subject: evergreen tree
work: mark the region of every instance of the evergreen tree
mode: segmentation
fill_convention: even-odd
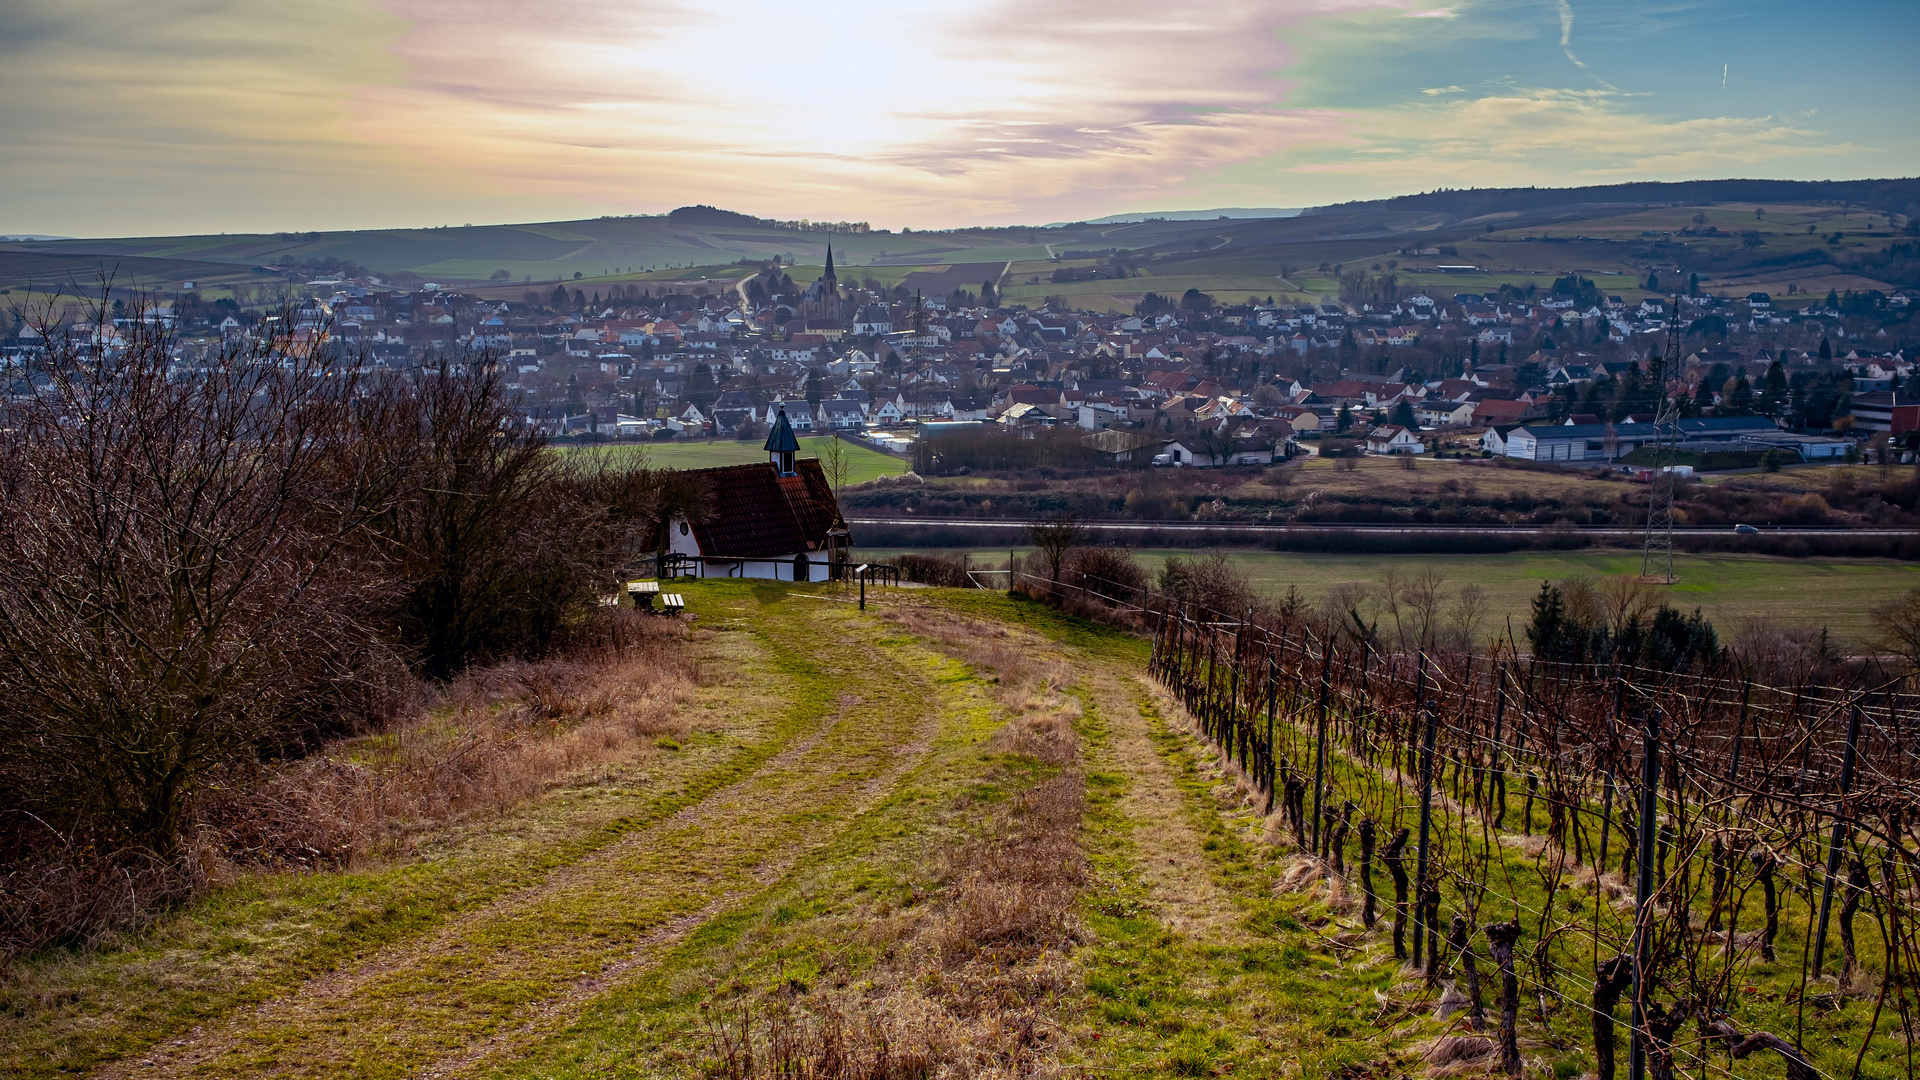
[[[1351,428],[1354,422],[1354,417],[1349,405],[1343,403],[1336,416],[1336,433],[1345,433]]]
[[[696,405],[704,412],[710,410],[717,395],[717,386],[711,368],[705,362],[696,365],[688,381],[686,397],[689,402]]]
[[[1412,431],[1419,430],[1419,426],[1413,408],[1409,402],[1403,398],[1395,406],[1392,412],[1392,423]]]
[[[1769,368],[1764,380],[1762,393],[1759,404],[1759,411],[1764,415],[1777,418],[1786,410],[1787,403],[1788,383],[1783,365],[1776,359]]]

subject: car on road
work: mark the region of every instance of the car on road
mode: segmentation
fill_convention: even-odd
[[[1742,523],[1735,526],[1735,533],[1741,535],[1758,535],[1760,531],[1758,528],[1748,524]]]

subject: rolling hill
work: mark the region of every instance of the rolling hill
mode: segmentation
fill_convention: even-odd
[[[108,273],[121,288],[157,292],[241,290],[262,298],[344,265],[395,279],[403,275],[512,297],[537,284],[737,279],[748,265],[775,259],[802,267],[822,264],[830,240],[844,279],[935,290],[977,286],[991,276],[1012,302],[1037,304],[1051,295],[1087,307],[1128,308],[1148,291],[1177,294],[1191,287],[1236,300],[1246,295],[1304,298],[1338,294],[1338,272],[1368,269],[1424,285],[1443,265],[1476,267],[1438,280],[1467,292],[1541,275],[1580,271],[1615,290],[1629,290],[1652,269],[1703,274],[1706,279],[1757,287],[1803,281],[1808,289],[1909,285],[1898,271],[1876,274],[1873,256],[1895,237],[1894,218],[1920,212],[1920,179],[1831,182],[1728,180],[1574,188],[1444,191],[1309,209],[1289,217],[1164,218],[928,231],[830,233],[706,207],[686,207],[666,215],[441,228],[0,242],[0,289],[86,288]],[[1127,278],[1055,282],[1056,270],[1105,266],[1117,254],[1132,268]]]

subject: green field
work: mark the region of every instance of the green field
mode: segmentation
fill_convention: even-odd
[[[615,453],[643,453],[651,466],[676,469],[701,469],[767,461],[767,455],[760,441],[699,440],[701,441],[618,445],[610,448]],[[889,475],[897,475],[907,471],[907,462],[852,443],[843,443],[851,467],[847,483],[856,484]],[[799,438],[801,457],[819,457],[819,446],[827,440],[823,435]]]
[[[1677,583],[1670,590],[1669,603],[1682,609],[1700,608],[1727,641],[1749,626],[1826,627],[1842,644],[1861,645],[1872,636],[1867,617],[1877,605],[1920,585],[1920,566],[1887,560],[1793,559],[1753,556],[1693,556],[1676,556]],[[1511,617],[1517,627],[1524,626],[1541,581],[1640,573],[1641,557],[1637,552],[1602,550],[1515,553],[1503,555],[1336,555],[1229,550],[1223,553],[1248,576],[1256,589],[1268,595],[1282,595],[1291,584],[1316,603],[1338,582],[1378,583],[1389,568],[1407,576],[1433,568],[1445,574],[1449,592],[1471,582],[1488,594],[1482,629],[1491,634]],[[1169,556],[1193,557],[1198,552],[1167,549],[1137,549],[1134,555],[1150,569],[1157,570]],[[1004,568],[1006,548],[979,548],[971,552],[984,565]],[[862,555],[886,559],[902,549],[863,549]]]

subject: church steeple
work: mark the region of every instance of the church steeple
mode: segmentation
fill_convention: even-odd
[[[827,248],[826,259],[823,277],[823,281],[831,283],[837,281],[834,265],[831,243],[830,240]]]

